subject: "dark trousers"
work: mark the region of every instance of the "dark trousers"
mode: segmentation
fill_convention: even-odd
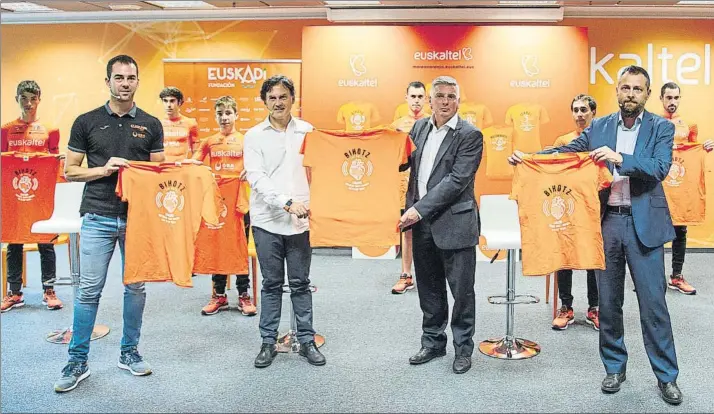
[[[427,220],[422,220],[413,227],[413,255],[420,306],[423,313],[421,346],[426,348],[443,349],[447,346],[446,328],[449,317],[446,284],[448,282],[454,301],[452,313],[451,327],[454,338],[453,343],[456,355],[471,356],[474,348],[473,336],[475,329],[475,300],[474,283],[476,260],[475,247],[452,250],[439,249],[435,244],[432,236],[431,227]]]
[[[22,288],[23,254],[23,244],[9,244],[7,247],[7,274],[10,291],[14,293],[20,292]],[[54,244],[38,244],[38,248],[40,256],[41,274],[43,289],[52,288],[56,277],[56,258]]]
[[[572,289],[572,279],[573,271],[568,269],[556,272],[559,295],[561,301],[561,305],[571,309],[573,302]],[[587,295],[589,308],[597,307],[599,302],[597,282],[594,270],[587,270]]]
[[[645,348],[652,368],[657,378],[663,382],[675,381],[679,373],[670,319],[665,297],[667,285],[664,275],[664,247],[649,248],[640,243],[635,230],[632,216],[609,213],[603,218],[602,229],[606,262],[606,271],[596,270],[600,299],[600,329],[599,333],[601,358],[607,374],[623,372],[626,368],[628,356],[624,341],[623,310],[625,275],[625,266],[628,266],[635,286],[639,309],[640,319]]]
[[[672,250],[672,274],[675,275],[681,274],[683,267],[686,252],[687,230],[687,226],[674,226],[675,232],[675,238],[672,242],[671,248]]]
[[[281,316],[283,287],[285,279],[285,268],[287,264],[288,284],[291,292],[290,296],[296,320],[298,341],[303,344],[314,340],[312,297],[310,286],[309,273],[311,261],[311,249],[309,237],[309,232],[292,235],[282,235],[269,232],[257,227],[253,227],[253,232],[257,255],[262,275],[261,306],[259,328],[263,343],[276,343]]]
[[[212,276],[213,286],[216,294],[220,294],[221,295],[225,294],[227,283],[228,275],[215,274]],[[249,275],[236,275],[236,287],[239,293],[240,294],[247,293],[249,289],[250,285],[250,280]]]
[[[227,275],[215,274],[212,277],[213,286],[216,294],[225,294],[225,290],[227,285]],[[250,286],[250,280],[249,275],[245,274],[236,275],[236,287],[239,293],[240,294],[247,293]],[[247,240],[248,239],[250,230],[250,218],[249,213],[246,213],[244,217],[244,227]]]

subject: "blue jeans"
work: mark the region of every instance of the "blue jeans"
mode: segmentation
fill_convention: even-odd
[[[124,264],[126,222],[124,218],[109,217],[88,213],[83,216],[80,234],[80,280],[74,304],[73,334],[69,347],[69,362],[87,362],[91,336],[95,323],[100,297],[106,281],[109,264],[118,241],[122,260],[122,277]],[[130,350],[138,345],[146,296],[143,283],[125,285],[123,309],[123,334],[121,342],[121,351]]]

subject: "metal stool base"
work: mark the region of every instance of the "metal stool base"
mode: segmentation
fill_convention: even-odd
[[[489,339],[482,341],[479,345],[479,349],[481,353],[494,358],[512,360],[517,360],[530,358],[539,354],[541,349],[539,344],[532,341],[520,338],[515,338],[509,341],[506,337]]]
[[[46,340],[51,343],[58,344],[67,344],[71,341],[72,335],[72,328],[70,327],[65,329],[52,331],[46,335]],[[108,326],[99,324],[94,327],[90,340],[95,340],[100,339],[106,336],[110,332],[110,328]]]
[[[279,337],[276,344],[277,352],[282,353],[298,353],[300,349],[300,345],[293,331],[290,331],[285,334]],[[315,333],[315,342],[317,349],[324,345],[325,341],[324,336]]]

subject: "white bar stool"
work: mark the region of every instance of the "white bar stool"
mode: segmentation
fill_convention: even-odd
[[[35,222],[31,229],[31,233],[50,234],[69,234],[69,243],[71,284],[73,288],[73,304],[76,299],[80,276],[80,253],[79,234],[81,227],[82,219],[79,215],[79,211],[84,189],[84,183],[76,182],[58,183],[56,185],[53,214],[50,219]],[[54,330],[46,335],[46,340],[51,343],[66,344],[70,342],[72,335],[72,326],[64,329]],[[91,340],[95,340],[106,336],[110,330],[106,325],[96,324],[92,333]]]
[[[517,254],[521,246],[521,238],[517,202],[508,199],[508,195],[485,195],[480,198],[481,233],[486,240],[487,248],[492,249],[507,250],[507,295],[488,296],[488,301],[492,304],[506,304],[506,336],[484,340],[479,345],[479,350],[484,354],[495,358],[513,360],[530,358],[539,354],[541,346],[532,341],[514,337],[514,305],[519,304],[531,304],[539,302],[539,298],[532,295],[515,295],[515,281]]]

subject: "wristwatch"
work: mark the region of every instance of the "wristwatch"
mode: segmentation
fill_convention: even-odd
[[[285,211],[289,211],[290,208],[293,202],[292,199],[289,199],[286,203],[284,207],[283,207]]]

